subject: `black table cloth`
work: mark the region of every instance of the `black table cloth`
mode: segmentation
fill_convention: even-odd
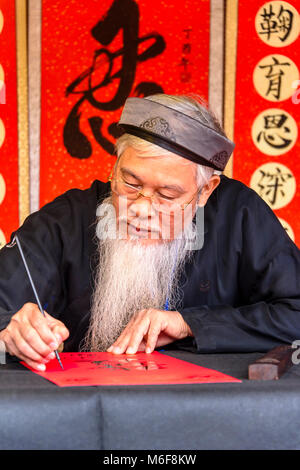
[[[9,357],[7,363],[0,366],[0,449],[55,450],[87,449],[126,450],[209,450],[300,449],[300,366],[295,365],[277,381],[251,381],[247,379],[248,365],[264,354],[260,353],[234,354],[196,354],[180,351],[167,351],[166,354],[206,367],[215,369],[240,379],[242,383],[196,384],[133,386],[60,387],[33,373]]]

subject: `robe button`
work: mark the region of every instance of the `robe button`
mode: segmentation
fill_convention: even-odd
[[[200,283],[200,290],[203,292],[207,292],[210,288],[210,281],[208,280],[201,280]]]

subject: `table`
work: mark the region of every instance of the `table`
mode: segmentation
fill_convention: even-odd
[[[15,360],[10,359],[8,363],[0,366],[0,449],[53,450],[86,450],[90,449],[129,450],[149,449],[156,450],[201,450],[300,449],[300,365],[295,365],[277,381],[248,381],[247,376],[248,365],[264,354],[262,353],[236,354],[195,354],[183,351],[165,351],[164,353],[205,367],[212,368],[241,379],[243,383],[198,384],[180,385],[65,387],[61,388],[26,369]]]

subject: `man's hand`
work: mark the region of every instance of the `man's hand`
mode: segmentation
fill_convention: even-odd
[[[138,351],[146,351],[146,353],[151,353],[157,347],[163,346],[179,339],[182,339],[188,336],[193,336],[192,332],[180,313],[176,311],[168,311],[153,309],[144,309],[133,316],[124,330],[116,341],[106,350],[115,354],[134,354]]]
[[[45,318],[41,313],[37,305],[30,303],[26,303],[17,313],[13,315],[10,322],[6,328],[0,332],[0,338],[5,344],[7,352],[18,357],[28,364],[32,368],[40,370],[45,370],[45,364],[50,360],[55,358],[55,351],[64,340],[68,338],[69,332],[62,322],[54,318],[45,312]]]

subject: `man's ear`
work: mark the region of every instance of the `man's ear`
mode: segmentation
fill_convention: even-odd
[[[220,182],[220,176],[218,175],[212,175],[210,179],[206,185],[202,188],[201,193],[198,204],[199,207],[204,207],[209,197],[219,184]]]

